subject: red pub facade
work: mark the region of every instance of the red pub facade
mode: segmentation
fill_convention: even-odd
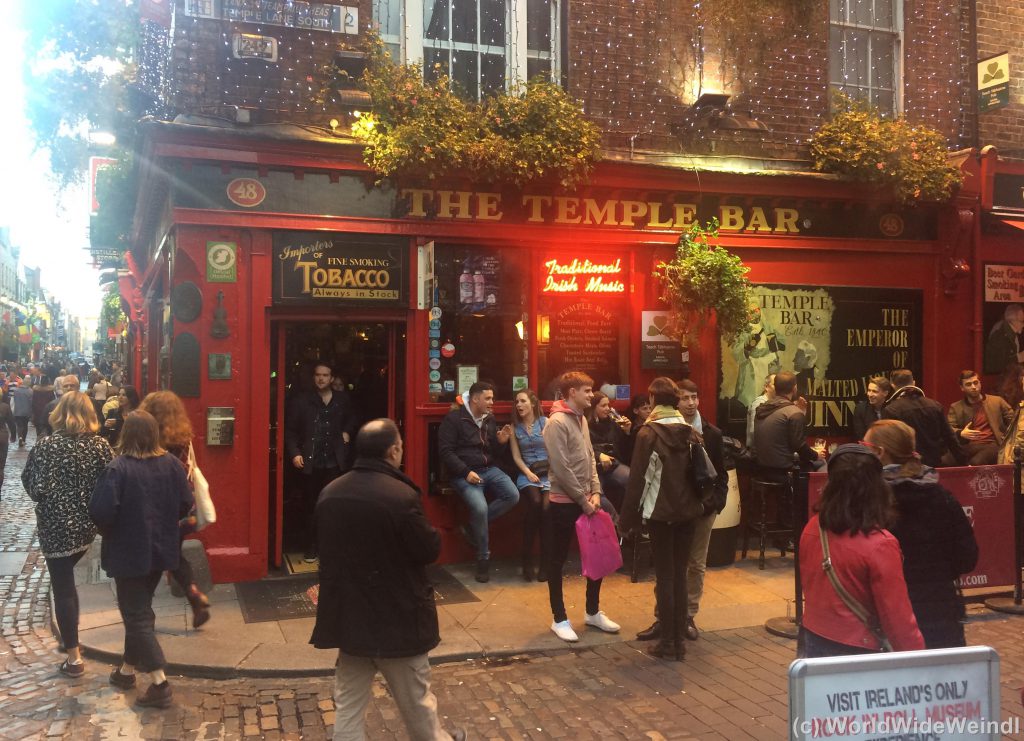
[[[753,173],[690,170],[633,159],[603,161],[586,189],[571,194],[541,187],[519,191],[485,190],[466,181],[397,190],[373,182],[356,143],[261,137],[237,128],[176,123],[149,125],[140,201],[149,205],[138,225],[149,256],[121,286],[134,303],[133,371],[143,391],[169,386],[183,397],[197,429],[197,457],[215,493],[220,520],[201,534],[217,581],[256,579],[281,562],[294,515],[289,510],[290,477],[282,442],[286,398],[308,380],[309,362],[320,355],[334,361],[363,419],[386,415],[399,420],[405,437],[407,473],[424,488],[427,513],[445,534],[444,562],[471,556],[455,535],[461,515],[457,498],[442,494],[435,439],[437,426],[456,396],[479,378],[496,383],[499,417],[508,415],[514,388],[530,387],[550,401],[552,380],[567,368],[584,368],[624,406],[657,375],[690,376],[702,387],[704,415],[736,428],[743,361],[708,328],[700,345],[686,350],[660,334],[655,317],[664,313],[655,272],[691,223],[719,219],[722,243],[748,264],[762,314],[788,348],[779,348],[777,367],[802,371],[812,406],[810,435],[842,438],[868,375],[907,365],[934,396],[953,398],[958,371],[977,356],[967,324],[974,302],[971,280],[960,282],[950,266],[963,257],[970,263],[975,211],[948,206],[894,207],[869,190],[824,176],[778,170]],[[496,551],[512,553],[518,542],[515,516],[497,524]]]

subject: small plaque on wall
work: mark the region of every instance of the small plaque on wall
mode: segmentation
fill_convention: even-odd
[[[231,353],[210,353],[208,356],[208,377],[212,380],[227,380],[231,378]]]

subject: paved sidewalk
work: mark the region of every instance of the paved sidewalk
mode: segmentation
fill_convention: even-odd
[[[159,637],[172,670],[195,676],[216,677],[245,676],[325,675],[334,673],[334,654],[313,648],[308,642],[314,618],[245,623],[234,584],[217,585],[210,594],[213,618],[198,631],[191,628],[191,613],[184,599],[173,597],[165,581],[161,583],[154,602]],[[546,584],[522,581],[513,562],[495,564],[489,584],[476,583],[471,564],[452,565],[447,568],[480,601],[438,606],[442,644],[431,654],[434,663],[570,648],[550,632],[551,617]],[[792,558],[771,558],[765,571],[758,571],[755,558],[730,566],[709,569],[698,624],[705,632],[762,625],[766,619],[786,614],[788,599],[792,600]],[[602,586],[602,609],[623,627],[619,635],[611,635],[583,626],[584,581],[578,574],[565,577],[566,607],[581,639],[575,648],[585,648],[628,640],[651,623],[653,612],[653,582],[632,583],[624,573],[608,577]],[[123,648],[123,632],[111,585],[98,568],[98,542],[77,569],[82,612],[80,638],[87,655],[116,661]]]

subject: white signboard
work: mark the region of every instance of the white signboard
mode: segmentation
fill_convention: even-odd
[[[1024,302],[1024,266],[1018,265],[1005,265],[985,264],[985,302],[1013,303]]]
[[[989,647],[962,648],[796,660],[789,668],[790,719],[790,739],[838,738],[867,740],[884,738],[947,739],[998,739],[1002,733],[1019,733],[1019,718],[1000,721],[999,655]]]

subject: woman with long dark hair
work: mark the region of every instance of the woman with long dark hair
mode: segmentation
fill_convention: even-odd
[[[590,408],[586,412],[591,440],[597,459],[597,469],[604,495],[616,509],[621,508],[630,474],[627,456],[630,448],[628,436],[632,424],[628,418],[619,415],[611,404],[608,396],[601,392],[595,392]]]
[[[163,390],[147,394],[138,409],[150,413],[159,425],[161,446],[180,461],[189,472],[189,454],[192,447],[193,430],[181,399],[173,391]],[[178,568],[169,572],[171,577],[185,594],[193,612],[193,627],[198,628],[210,619],[210,602],[197,586],[190,562],[182,554]],[[180,536],[183,543],[186,536],[195,531],[196,518],[191,514],[180,522]]]
[[[110,683],[124,690],[136,686],[136,669],[150,675],[151,685],[136,698],[136,705],[166,708],[171,704],[172,692],[165,675],[166,660],[155,634],[155,614],[152,607],[153,595],[163,573],[177,569],[180,556],[179,521],[189,513],[194,503],[184,467],[160,446],[159,425],[149,412],[136,410],[124,416],[119,455],[108,465],[96,486],[88,509],[102,535],[101,565],[115,583],[117,601],[125,629],[124,661],[110,674]]]
[[[835,450],[828,461],[828,479],[814,514],[803,530],[799,548],[800,570],[805,602],[801,629],[806,657],[875,653],[883,648],[883,636],[896,651],[922,649],[925,645],[911,606],[902,567],[903,558],[897,539],[886,529],[895,520],[896,508],[892,492],[883,477],[882,462],[870,447],[860,444],[844,444]],[[829,552],[829,563],[840,587],[835,587],[824,566],[826,545]],[[844,599],[844,592],[867,615],[865,623]]]
[[[56,622],[68,657],[59,667],[60,673],[72,677],[81,677],[85,670],[78,639],[79,602],[73,569],[93,543],[97,530],[89,512],[89,497],[98,479],[113,456],[110,445],[98,435],[99,426],[91,400],[84,394],[72,391],[64,394],[47,421],[54,433],[37,442],[31,451],[21,478],[29,497],[34,500],[40,544],[50,576]]]
[[[548,478],[548,457],[542,433],[547,421],[541,411],[540,403],[536,393],[528,388],[515,393],[512,416],[513,434],[510,438],[511,455],[519,473],[516,480],[521,500],[525,501],[526,511],[523,527],[522,562],[522,576],[525,581],[531,581],[536,574],[537,581],[546,581],[547,550],[543,522],[550,485]],[[533,547],[538,535],[540,539],[540,568],[535,574],[533,567]]]
[[[901,421],[886,419],[874,423],[867,431],[865,442],[879,457],[883,465],[883,476],[895,495],[898,517],[889,529],[899,542],[903,555],[903,571],[917,623],[928,649],[966,646],[963,624],[965,614],[957,583],[960,575],[971,571],[977,563],[978,547],[971,525],[958,501],[940,484],[938,470],[923,465],[916,453],[915,430]]]
[[[138,408],[140,403],[140,395],[135,387],[126,385],[120,388],[117,397],[118,406],[106,414],[102,433],[113,446],[118,444],[125,417],[131,412]]]

